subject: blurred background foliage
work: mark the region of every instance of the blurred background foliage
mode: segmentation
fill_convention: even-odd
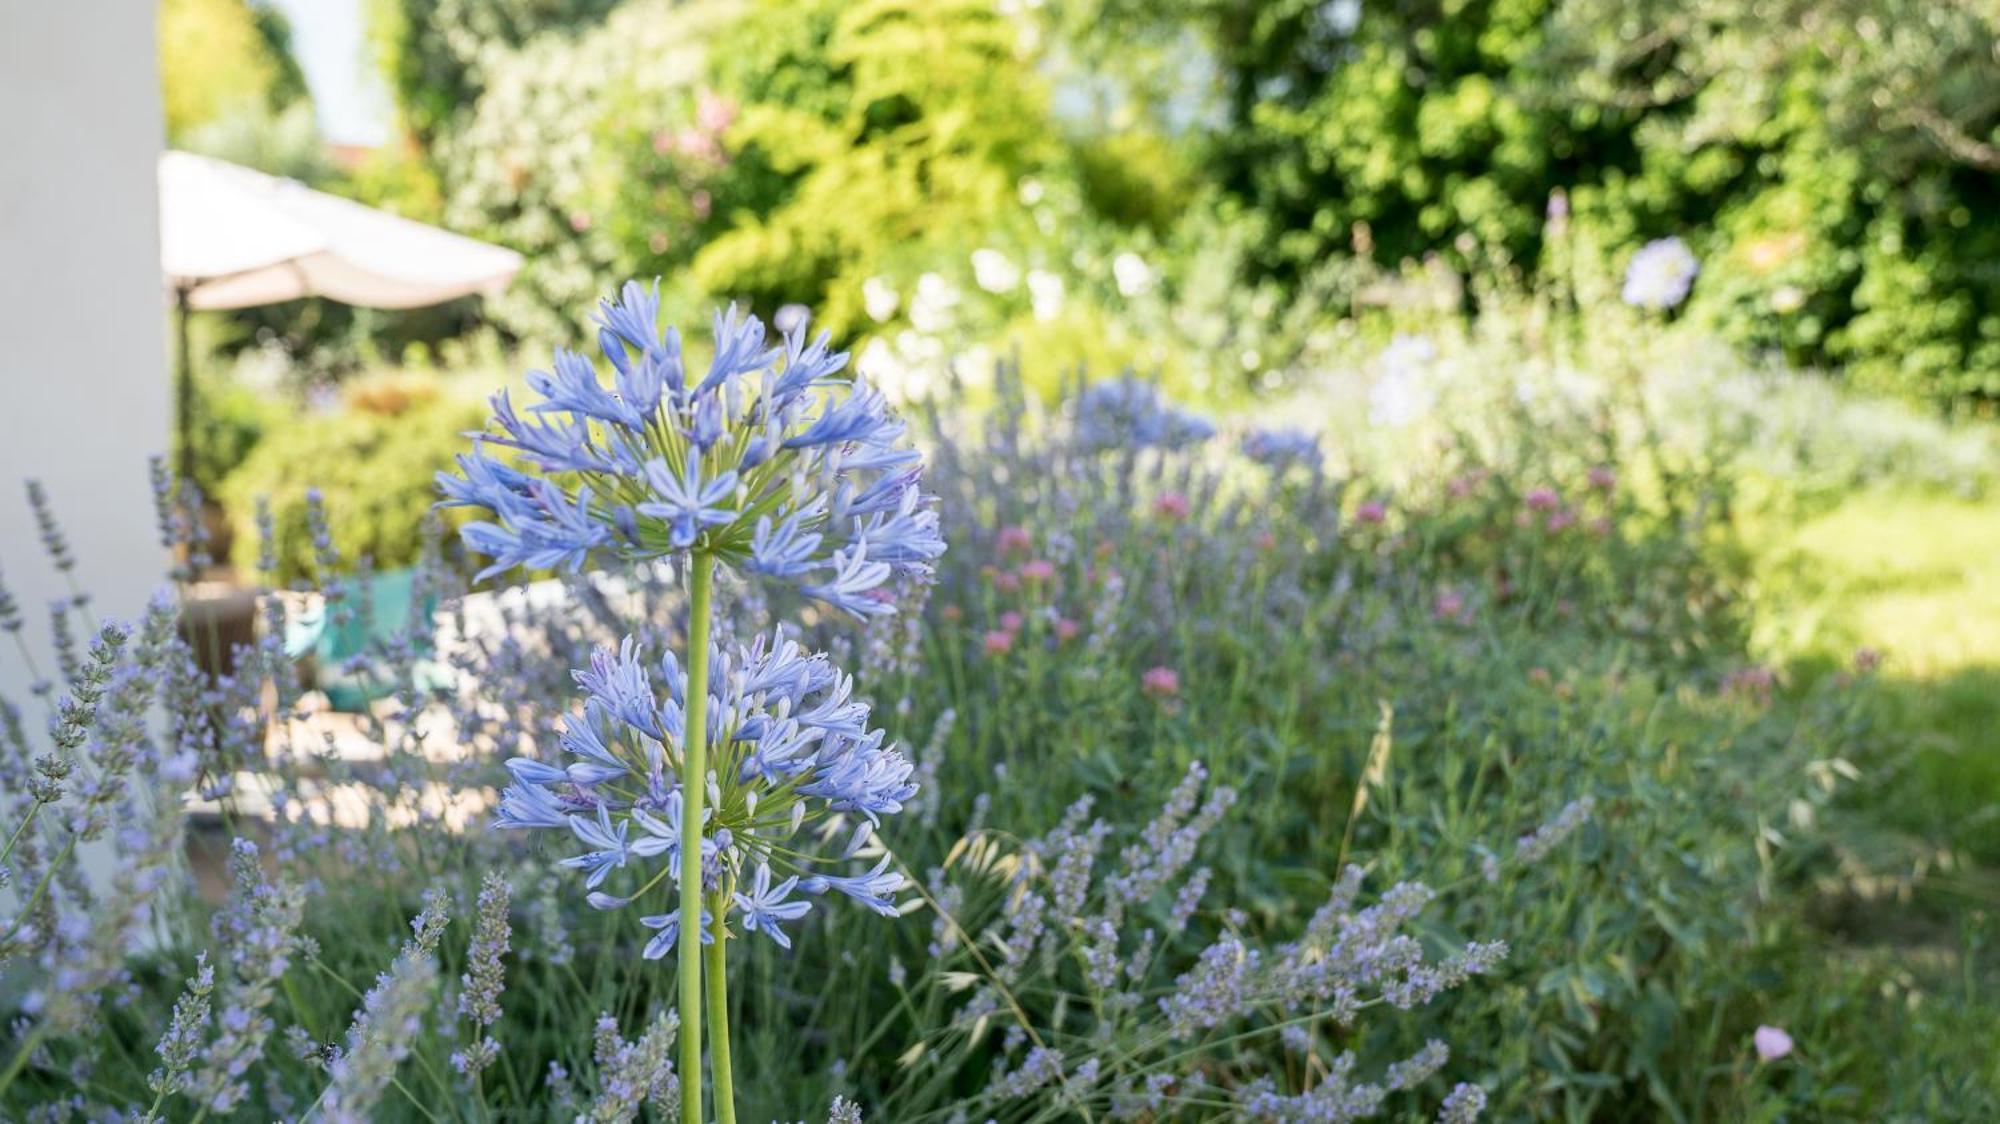
[[[540,354],[583,337],[594,300],[624,276],[662,277],[669,319],[693,327],[718,304],[744,300],[766,315],[801,304],[854,349],[869,377],[907,394],[1016,353],[1043,394],[1076,368],[1146,370],[1180,394],[1224,402],[1267,393],[1292,379],[1329,338],[1387,333],[1414,320],[1469,322],[1485,305],[1530,292],[1587,315],[1638,244],[1675,233],[1704,263],[1692,300],[1676,317],[1750,351],[1947,412],[1989,415],[2000,398],[2000,41],[2000,11],[1978,0],[1912,6],[1891,0],[821,0],[367,0],[370,55],[395,103],[395,140],[335,162],[319,142],[283,16],[262,0],[165,0],[160,28],[172,141],[519,249],[529,264],[505,295],[416,313],[377,313],[314,301],[229,315],[229,329],[206,333],[220,365],[290,360],[283,388],[297,399],[338,404],[340,382],[388,365],[447,366],[446,355]]]

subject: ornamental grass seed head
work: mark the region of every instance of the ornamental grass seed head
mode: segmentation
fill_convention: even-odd
[[[715,317],[713,355],[705,374],[691,378],[677,330],[658,327],[658,289],[627,282],[618,301],[600,303],[598,341],[613,376],[607,387],[592,359],[559,348],[551,371],[531,371],[527,382],[542,400],[519,412],[505,390],[491,400],[496,429],[438,480],[448,506],[487,507],[495,518],[468,524],[461,533],[469,548],[492,559],[482,578],[514,568],[576,570],[596,556],[650,559],[705,553],[744,571],[791,584],[807,596],[862,618],[894,610],[885,586],[893,576],[927,577],[944,548],[932,502],[919,488],[920,455],[904,441],[905,427],[878,391],[844,374],[848,354],[829,350],[826,332],[808,342],[804,316],[772,343],[761,320],[731,308]],[[515,450],[528,472],[486,454],[485,443]]]

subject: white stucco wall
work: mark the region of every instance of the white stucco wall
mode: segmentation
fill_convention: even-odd
[[[155,0],[0,1],[0,574],[21,603],[42,668],[48,671],[47,602],[64,590],[39,544],[22,483],[31,475],[47,485],[78,559],[80,581],[96,594],[97,615],[131,617],[141,609],[163,574],[147,480],[146,459],[168,445],[169,403],[164,305],[158,266],[155,164],[164,138],[155,53]],[[26,672],[12,642],[0,636],[0,692],[25,706]]]

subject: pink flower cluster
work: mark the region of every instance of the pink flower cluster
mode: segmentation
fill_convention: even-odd
[[[1170,699],[1179,695],[1181,685],[1179,675],[1174,669],[1164,666],[1155,666],[1145,671],[1141,677],[1141,692],[1157,699]]]
[[[735,122],[739,110],[734,102],[710,90],[704,89],[698,93],[694,119],[691,124],[676,130],[661,130],[654,135],[653,148],[659,156],[680,156],[709,164],[726,163],[726,153],[722,146],[722,137]]]
[[[1031,593],[1055,594],[1059,582],[1057,566],[1053,561],[1034,556],[1034,537],[1025,526],[1011,525],[1000,529],[995,540],[996,550],[1003,560],[1023,559],[1016,565],[1004,567],[987,566],[982,571],[996,590],[1004,594]],[[996,656],[1011,652],[1031,619],[1020,611],[1011,609],[1002,613],[997,620],[998,628],[986,632],[981,639],[985,654]],[[1056,614],[1052,608],[1045,608],[1037,617],[1042,619],[1053,618],[1050,627],[1056,643],[1068,642],[1080,634],[1081,626],[1076,620]]]

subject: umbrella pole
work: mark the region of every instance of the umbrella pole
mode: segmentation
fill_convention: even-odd
[[[192,485],[195,469],[195,455],[193,441],[194,390],[191,349],[189,341],[190,299],[191,289],[186,286],[176,286],[176,323],[177,345],[176,382],[177,401],[176,414],[179,442],[179,473],[184,485]]]

